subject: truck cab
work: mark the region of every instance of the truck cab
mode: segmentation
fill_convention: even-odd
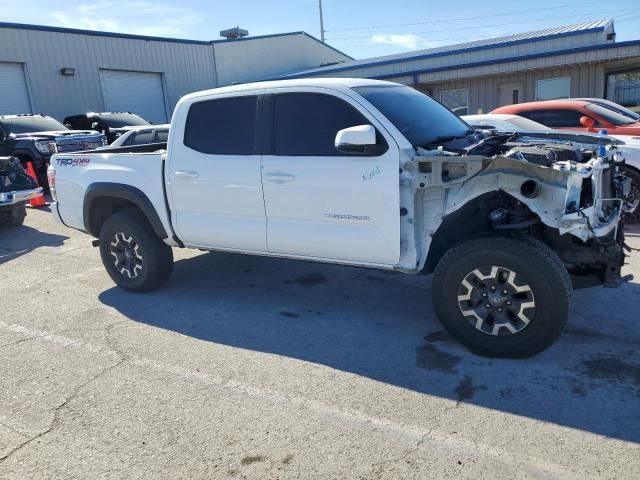
[[[432,295],[434,307],[444,327],[468,348],[483,355],[514,357],[530,356],[548,347],[560,334],[568,319],[572,288],[570,274],[589,276],[611,287],[620,284],[623,259],[622,203],[631,183],[619,170],[618,159],[542,141],[534,145],[507,134],[478,132],[437,101],[409,87],[388,82],[357,79],[304,79],[238,85],[186,95],[176,106],[166,145],[120,147],[97,152],[55,156],[48,173],[55,183],[53,211],[62,223],[96,237],[104,267],[117,285],[129,291],[144,292],[159,288],[171,273],[174,247],[225,251],[390,270],[411,274],[434,273]]]

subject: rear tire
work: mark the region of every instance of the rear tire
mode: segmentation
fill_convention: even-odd
[[[107,219],[101,229],[99,237],[99,245],[102,261],[110,277],[122,289],[137,293],[153,291],[163,285],[172,272],[173,264],[173,250],[161,240],[155,233],[144,215],[137,211],[124,211],[115,214]]]
[[[0,211],[0,227],[17,227],[23,225],[26,214],[26,209],[24,204],[20,204],[11,210]]]
[[[484,356],[511,358],[523,358],[532,356],[546,349],[557,340],[566,325],[572,299],[572,287],[570,277],[565,267],[557,255],[543,243],[529,238],[517,239],[490,237],[466,241],[449,250],[440,261],[434,274],[432,291],[434,308],[443,326],[450,334],[471,351]]]

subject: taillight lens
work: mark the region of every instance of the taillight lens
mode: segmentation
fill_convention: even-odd
[[[56,183],[56,173],[55,169],[52,164],[48,168],[47,173],[48,181],[51,195],[54,202],[57,202],[56,189],[55,187]]]

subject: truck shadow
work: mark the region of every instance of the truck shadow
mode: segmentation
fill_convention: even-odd
[[[25,225],[17,227],[0,228],[0,265],[20,257],[40,247],[57,247],[62,246],[69,237],[61,235],[46,233]]]
[[[133,320],[210,342],[286,356],[327,366],[426,394],[447,398],[629,441],[640,442],[638,423],[640,412],[640,329],[635,307],[640,299],[640,284],[631,283],[614,290],[595,288],[576,292],[573,314],[565,334],[551,349],[533,358],[519,361],[481,358],[466,351],[441,330],[430,304],[430,276],[409,276],[370,270],[220,253],[207,253],[177,262],[172,278],[163,290],[145,296],[133,295],[115,288],[101,293],[100,300]]]

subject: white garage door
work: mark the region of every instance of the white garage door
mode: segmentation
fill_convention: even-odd
[[[32,113],[23,67],[21,63],[8,63],[0,62],[0,114],[9,114]]]
[[[106,111],[118,112],[127,111],[140,115],[147,120],[156,124],[167,123],[164,92],[161,75],[157,73],[123,71],[117,70],[101,70],[100,75],[104,101]]]

